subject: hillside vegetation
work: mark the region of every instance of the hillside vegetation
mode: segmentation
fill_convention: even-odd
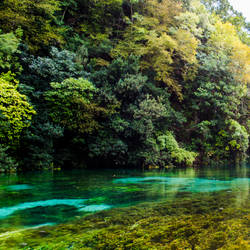
[[[182,167],[243,160],[248,151],[250,126],[249,117],[250,48],[249,25],[243,16],[232,8],[227,0],[170,0],[43,0],[37,1],[21,0],[2,0],[0,6],[0,171],[30,170],[51,168],[92,166],[167,167],[178,166]]]

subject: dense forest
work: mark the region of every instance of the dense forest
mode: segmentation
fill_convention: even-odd
[[[146,167],[198,166],[229,161],[241,161],[248,154],[250,125],[249,115],[250,51],[250,25],[242,15],[233,9],[227,0],[143,0],[2,0],[0,6],[0,172],[68,167],[69,168],[91,166],[112,167],[116,166],[137,167]]]

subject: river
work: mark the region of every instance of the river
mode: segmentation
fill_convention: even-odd
[[[123,169],[107,170],[78,170],[33,172],[24,174],[0,175],[0,249],[27,247],[24,239],[7,243],[9,238],[27,231],[45,230],[45,232],[58,227],[79,221],[89,216],[93,219],[101,214],[106,218],[112,217],[112,213],[117,215],[121,211],[131,208],[153,208],[165,203],[169,208],[173,207],[178,211],[183,208],[183,201],[191,202],[192,206],[182,213],[191,215],[195,213],[202,214],[211,213],[211,209],[206,212],[202,199],[209,201],[207,206],[211,206],[214,212],[222,211],[228,207],[232,207],[236,209],[249,209],[250,171],[249,164],[238,167],[208,168],[192,169],[194,168],[146,171],[135,171]],[[249,210],[247,210],[247,215],[249,218]]]

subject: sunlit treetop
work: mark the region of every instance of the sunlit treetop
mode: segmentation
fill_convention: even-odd
[[[59,44],[63,42],[63,40],[60,34],[60,28],[55,26],[52,22],[56,20],[55,12],[60,10],[60,1],[56,0],[43,0],[39,1],[21,0],[23,1],[15,0],[3,0],[0,4],[0,17],[1,27],[4,32],[11,32],[15,30],[20,27],[23,31],[23,38],[25,42],[29,45],[31,50],[35,51],[41,48],[41,46],[46,46],[54,44]]]
[[[21,132],[26,128],[30,126],[30,123],[33,115],[36,113],[33,108],[29,103],[26,96],[19,93],[17,89],[18,87],[18,81],[15,80],[13,75],[9,72],[5,74],[0,75],[0,121],[1,125],[0,132],[0,142],[5,143],[13,144],[17,143],[20,137]]]
[[[198,45],[198,41],[189,29],[176,24],[176,18],[182,11],[181,5],[172,0],[167,0],[159,2],[155,0],[149,0],[144,2],[143,8],[139,10],[135,13],[132,21],[124,32],[123,37],[119,42],[112,52],[113,57],[121,56],[125,58],[132,54],[137,55],[141,57],[141,69],[144,71],[151,71],[155,72],[155,80],[160,83],[164,83],[181,101],[182,97],[181,85],[178,83],[180,79],[191,79],[195,74],[195,66],[197,62],[196,57],[196,49]]]
[[[230,23],[222,23],[219,19],[215,25],[215,31],[211,35],[210,39],[208,43],[212,46],[219,51],[223,51],[230,56],[231,60],[231,69],[235,76],[237,80],[246,84],[250,82],[250,47],[243,43],[242,43],[237,34],[235,27]]]

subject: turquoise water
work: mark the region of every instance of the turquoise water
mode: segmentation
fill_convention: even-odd
[[[160,171],[144,171],[112,170],[102,171],[98,170],[86,171],[37,172],[25,174],[7,175],[0,176],[0,235],[13,230],[31,228],[47,225],[54,225],[74,220],[88,214],[119,207],[126,207],[146,202],[169,201],[169,202],[186,197],[191,197],[198,193],[212,194],[216,192],[229,192],[236,193],[239,208],[243,202],[249,199],[250,175],[249,166],[240,166],[242,167],[232,168],[227,167],[219,169],[192,169]]]

